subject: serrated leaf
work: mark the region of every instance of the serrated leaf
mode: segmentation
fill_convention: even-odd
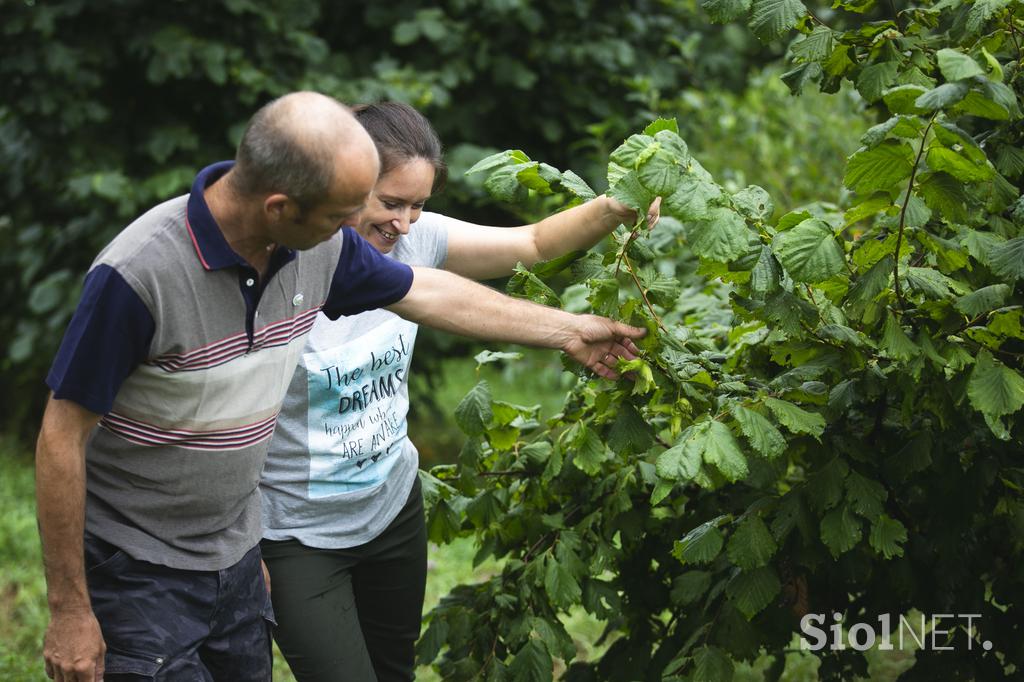
[[[899,557],[903,556],[903,549],[900,545],[906,542],[908,537],[906,527],[899,521],[882,514],[872,525],[869,535],[869,543],[873,549],[887,560],[895,556]]]
[[[748,473],[748,464],[746,459],[730,429],[723,422],[711,421],[710,426],[705,433],[703,457],[704,461],[716,467],[730,483],[744,478]]]
[[[996,159],[996,166],[1001,173],[1009,178],[1015,178],[1024,173],[1024,149],[1004,144],[999,147]]]
[[[804,4],[798,0],[754,0],[752,7],[752,11],[749,25],[757,37],[764,41],[774,40],[793,28],[801,18],[807,14],[807,10]]]
[[[582,471],[588,475],[593,476],[599,473],[604,462],[608,459],[609,453],[607,446],[603,443],[598,434],[589,427],[583,426],[581,436],[573,440],[575,448],[572,459],[573,463]]]
[[[764,222],[768,220],[774,211],[774,203],[767,191],[757,185],[751,185],[739,191],[732,195],[733,204],[739,212],[751,220]]]
[[[1024,406],[1024,378],[1017,372],[995,359],[988,350],[982,349],[978,354],[976,363],[971,373],[967,388],[967,393],[972,406],[984,415],[995,418],[1014,413]]]
[[[645,213],[653,199],[653,195],[641,182],[636,171],[629,171],[618,180],[608,191],[609,196],[641,213]]]
[[[976,317],[986,312],[1002,306],[1007,298],[1012,292],[1012,288],[1005,284],[997,284],[983,287],[956,300],[955,308],[969,317]]]
[[[865,338],[854,330],[844,325],[836,324],[828,324],[820,326],[817,330],[817,334],[822,337],[832,339],[845,346],[860,347],[867,345]]]
[[[516,164],[524,160],[529,160],[521,150],[507,150],[490,155],[479,161],[466,171],[465,175],[492,170],[499,167],[511,164]]]
[[[724,651],[715,646],[704,646],[695,650],[693,655],[694,665],[693,682],[731,682],[734,674],[734,665]]]
[[[751,0],[701,0],[701,6],[707,13],[712,22],[717,23],[726,23],[731,22],[743,16],[749,11],[751,4]]]
[[[939,171],[945,171],[957,179],[964,182],[979,182],[991,179],[994,174],[994,170],[986,164],[977,164],[954,151],[945,147],[932,147],[927,154],[927,163],[932,170]]]
[[[856,81],[856,88],[866,101],[874,102],[882,98],[884,91],[895,82],[900,65],[894,61],[888,61],[872,64],[862,69]]]
[[[831,55],[833,48],[833,31],[827,27],[818,25],[804,39],[793,44],[791,49],[794,57],[797,61],[814,62],[820,61]]]
[[[939,171],[927,175],[917,184],[916,191],[924,200],[928,207],[937,212],[944,218],[951,222],[964,222],[967,218],[967,211],[966,206],[970,200],[963,185],[960,181],[946,173]]]
[[[549,555],[546,559],[546,567],[544,581],[545,591],[554,606],[566,608],[578,604],[582,595],[582,591],[576,576],[572,574],[564,563]]]
[[[418,661],[429,663],[434,661],[441,649],[447,642],[449,628],[447,622],[443,618],[435,616],[431,618],[429,625],[416,644],[416,656]]]
[[[723,207],[716,207],[709,210],[706,218],[695,221],[689,225],[686,231],[687,241],[695,254],[702,258],[718,262],[729,263],[747,252],[749,232],[742,217],[733,210]]]
[[[763,246],[757,263],[751,271],[750,285],[752,292],[762,295],[773,293],[779,289],[783,271],[768,246]]]
[[[654,136],[660,131],[667,130],[678,135],[679,131],[677,119],[673,118],[658,118],[646,126],[643,132],[644,135]]]
[[[861,150],[855,153],[849,158],[844,183],[849,188],[866,195],[878,190],[885,190],[910,175],[913,167],[913,150],[908,143],[887,139],[874,148]]]
[[[481,380],[470,390],[455,409],[455,421],[466,434],[473,436],[482,435],[493,416],[489,386],[486,380]]]
[[[553,660],[545,645],[538,639],[529,639],[525,645],[517,652],[509,668],[509,675],[512,680],[527,682],[550,682],[553,678]]]
[[[764,403],[772,412],[781,424],[794,434],[808,434],[818,438],[823,434],[825,426],[825,420],[822,415],[805,410],[792,403],[774,398],[768,397],[764,399]]]
[[[675,192],[665,199],[662,209],[665,213],[685,222],[708,218],[711,202],[722,196],[722,191],[718,185],[710,181],[702,179],[691,173],[683,175]]]
[[[882,99],[890,111],[895,114],[915,115],[927,112],[915,104],[916,100],[927,92],[927,88],[918,84],[905,84],[890,88],[883,92]]]
[[[739,525],[730,538],[726,551],[728,558],[736,565],[744,569],[751,569],[763,566],[768,562],[778,549],[775,540],[758,514],[749,514]]]
[[[703,446],[703,430],[690,426],[680,437],[679,441],[670,448],[659,455],[656,464],[656,472],[663,478],[674,481],[680,480],[686,481],[694,479],[699,472],[702,460]]]
[[[924,93],[917,98],[914,103],[915,107],[925,112],[929,112],[937,110],[950,108],[965,98],[969,91],[969,85],[962,82],[946,83]]]
[[[809,219],[791,229],[777,234],[772,243],[772,249],[781,264],[795,281],[814,283],[826,280],[842,271],[846,265],[842,249],[836,240],[831,227],[823,221],[816,219]]]
[[[893,314],[888,313],[883,329],[883,336],[880,347],[888,357],[898,360],[907,361],[919,355],[922,350],[911,340]]]
[[[1015,281],[1019,279],[1024,279],[1024,237],[1018,237],[999,244],[993,245],[988,251],[988,264],[996,275],[1006,280]]]
[[[862,539],[862,531],[861,524],[846,505],[831,509],[821,520],[821,539],[835,559],[852,548]]]
[[[690,531],[680,540],[674,543],[672,554],[683,563],[709,563],[718,556],[724,543],[724,538],[717,524],[721,522],[724,517],[718,517],[696,527]]]
[[[737,404],[733,407],[733,414],[739,424],[744,435],[755,450],[768,459],[773,459],[784,453],[786,446],[785,437],[764,415]]]
[[[871,149],[881,143],[886,137],[897,125],[900,121],[900,116],[894,116],[870,128],[861,136],[860,141],[867,149]]]
[[[883,512],[883,503],[888,497],[888,493],[883,485],[852,470],[847,477],[845,483],[847,490],[847,501],[853,511],[869,520],[876,520]]]
[[[498,352],[485,350],[477,354],[474,358],[478,365],[482,365],[502,361],[512,361],[522,359],[523,354],[518,352]]]
[[[527,168],[536,167],[536,161],[529,164],[518,164],[501,166],[489,175],[484,184],[485,189],[495,198],[503,202],[513,203],[526,194],[526,190],[519,180],[519,174]]]
[[[661,196],[670,195],[676,188],[679,182],[681,174],[681,169],[671,154],[663,150],[659,149],[656,153],[648,157],[637,169],[637,176],[641,183],[650,193]]]
[[[935,52],[938,66],[942,74],[947,81],[956,81],[977,76],[983,76],[985,71],[969,56],[951,48],[944,48]]]
[[[561,175],[560,181],[563,188],[584,201],[588,201],[592,199],[596,198],[596,194],[592,188],[579,176],[571,170],[566,170]]]
[[[685,572],[675,578],[670,596],[673,602],[680,605],[686,605],[695,602],[705,594],[710,586],[711,580],[711,572],[695,570]]]
[[[608,433],[608,444],[612,451],[623,454],[638,453],[646,451],[654,443],[654,435],[650,425],[631,404],[623,404],[619,409],[611,428]]]
[[[906,271],[907,282],[913,290],[923,293],[926,297],[937,300],[943,300],[951,296],[951,285],[952,281],[940,272],[932,268],[908,267]]]
[[[634,169],[638,159],[646,150],[654,145],[655,141],[652,136],[643,134],[634,134],[629,137],[618,147],[614,150],[610,156],[610,161],[629,169]]]
[[[969,35],[976,35],[982,30],[987,22],[998,12],[1009,4],[1011,0],[975,0],[968,11],[966,22],[965,26]]]
[[[891,198],[886,193],[879,193],[853,206],[844,213],[844,227],[847,227],[858,222],[874,215],[884,210],[893,205]]]
[[[727,593],[740,612],[749,620],[766,607],[777,597],[781,590],[781,584],[774,568],[767,566],[742,572],[730,581],[726,589]]]

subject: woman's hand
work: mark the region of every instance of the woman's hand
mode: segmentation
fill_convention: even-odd
[[[607,209],[616,219],[619,223],[630,226],[636,223],[636,211],[632,208],[623,204],[617,200],[609,196],[605,195],[603,198],[607,201]],[[650,205],[646,216],[647,220],[648,228],[653,228],[657,223],[660,218],[660,207],[662,198],[657,196]]]

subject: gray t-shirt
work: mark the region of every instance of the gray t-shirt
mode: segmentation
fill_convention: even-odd
[[[379,535],[402,509],[418,472],[418,452],[407,435],[408,374],[418,326],[385,310],[376,310],[331,321],[320,313],[311,332],[280,413],[261,481],[264,537],[273,540],[296,539],[306,546],[337,549],[362,545]],[[446,259],[449,218],[425,211],[388,256],[411,266],[441,267]]]

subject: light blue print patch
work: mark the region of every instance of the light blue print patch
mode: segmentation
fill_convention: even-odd
[[[348,493],[376,486],[384,481],[405,445],[407,434],[408,397],[403,388],[407,378],[417,326],[398,317],[378,326],[369,333],[339,346],[305,355],[303,363],[307,370],[309,399],[308,422],[310,469],[308,495],[312,499]]]

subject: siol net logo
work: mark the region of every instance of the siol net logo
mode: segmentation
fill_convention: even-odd
[[[878,616],[878,629],[871,623],[860,622],[850,625],[844,630],[843,615],[837,612],[832,614],[833,623],[827,630],[820,627],[826,620],[826,615],[810,613],[803,616],[800,622],[801,636],[801,650],[818,651],[827,648],[834,650],[853,649],[859,651],[865,651],[878,644],[878,649],[888,651],[898,648],[903,651],[906,642],[913,641],[917,649],[939,651],[952,651],[962,646],[971,651],[978,645],[975,635],[975,620],[980,619],[982,614],[921,614],[918,624],[902,615],[898,616],[897,631],[897,645],[893,644],[892,614],[882,614]],[[988,639],[980,642],[980,647],[986,651],[992,650],[993,644]]]

